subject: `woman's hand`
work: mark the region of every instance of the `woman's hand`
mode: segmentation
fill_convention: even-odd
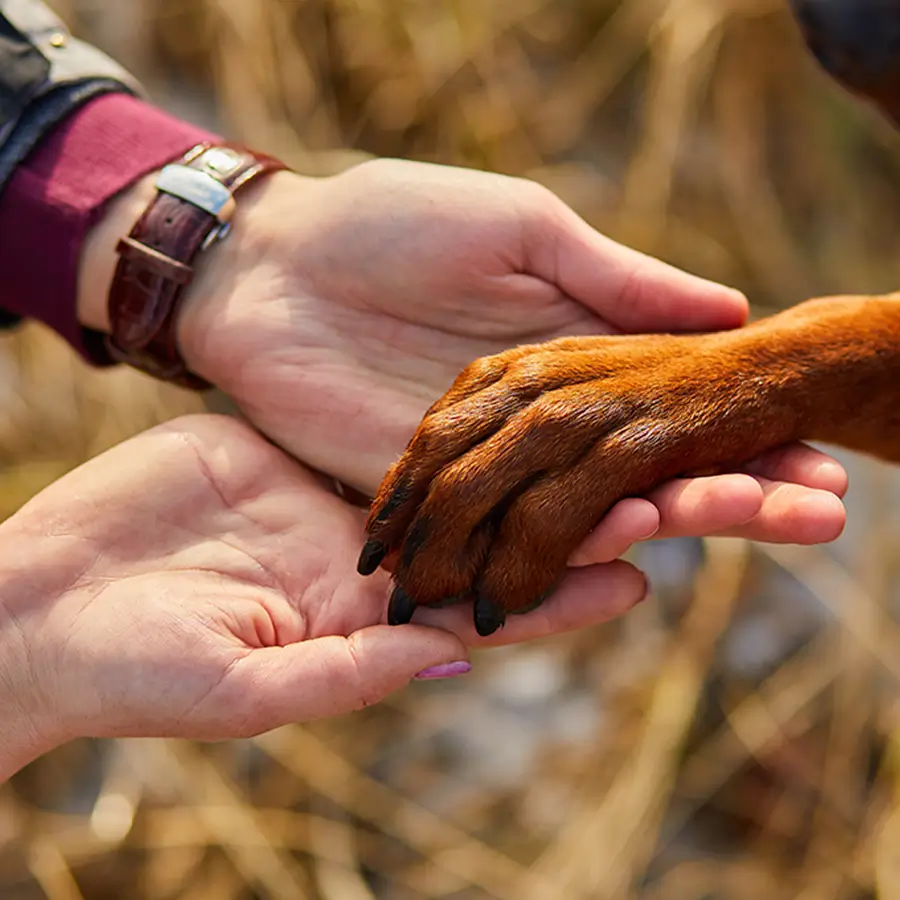
[[[747,316],[747,301],[737,292],[694,277],[617,244],[596,232],[550,192],[533,182],[464,169],[378,159],[333,178],[310,180],[286,173],[272,177],[248,201],[228,243],[213,251],[182,319],[181,340],[189,364],[235,399],[256,426],[299,458],[370,495],[405,446],[426,410],[471,360],[517,344],[538,342],[565,334],[714,330],[740,326]],[[810,543],[833,539],[843,528],[846,476],[836,461],[799,445],[759,461],[745,473],[671,483],[644,500],[633,498],[615,506],[576,560],[592,563],[615,558],[634,542],[651,536],[732,533],[764,540]]]
[[[467,645],[484,644],[459,610],[429,611],[426,625],[386,626],[388,579],[384,572],[365,580],[355,573],[364,514],[328,491],[321,481],[249,428],[227,417],[203,416],[175,420],[115,447],[48,487],[0,528],[0,781],[48,749],[77,736],[175,736],[208,739],[248,736],[286,723],[344,713],[377,702],[425,670],[451,664],[450,673],[467,670]],[[632,566],[620,562],[573,572],[539,614],[521,617],[489,643],[508,643],[611,619],[642,600],[645,580]]]
[[[738,293],[688,275],[611,242],[590,228],[555,196],[534,182],[471,170],[392,160],[375,160],[331,178],[311,180],[284,173],[270,178],[255,189],[228,241],[211,254],[179,324],[180,345],[189,364],[233,398],[257,426],[297,456],[361,490],[372,493],[414,431],[427,407],[448,388],[458,372],[474,359],[518,344],[537,343],[564,334],[618,333],[622,331],[723,329],[740,326],[747,315],[747,301]]]

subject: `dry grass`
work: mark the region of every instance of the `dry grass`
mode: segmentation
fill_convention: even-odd
[[[900,633],[895,622],[897,521],[889,511],[897,480],[882,467],[854,462],[853,526],[834,549],[759,547],[726,541],[656,545],[642,555],[657,584],[656,598],[611,627],[481,657],[466,684],[420,686],[355,717],[282,730],[250,742],[209,746],[163,741],[81,742],[45,757],[0,791],[0,886],[4,900],[99,898],[307,898],[319,900],[722,898],[833,900],[900,897]],[[900,144],[880,120],[836,91],[808,62],[779,0],[150,0],[140,3],[70,0],[66,12],[120,56],[173,108],[219,117],[221,127],[312,172],[332,171],[366,152],[466,164],[540,178],[606,232],[696,271],[744,287],[764,309],[819,293],[886,290],[900,281],[894,237]],[[194,402],[130,373],[88,374],[53,342],[35,331],[6,342],[10,369],[0,428],[5,513],[60,472],[116,439]]]

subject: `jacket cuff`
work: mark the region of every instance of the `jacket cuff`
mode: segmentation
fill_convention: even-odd
[[[101,366],[111,364],[99,333],[83,328],[76,319],[78,265],[81,249],[90,228],[100,219],[108,201],[145,175],[179,157],[198,142],[221,140],[218,136],[184,122],[132,96],[118,92],[95,96],[51,130],[15,170],[0,199],[0,307],[13,315],[40,320],[56,331],[88,361]]]

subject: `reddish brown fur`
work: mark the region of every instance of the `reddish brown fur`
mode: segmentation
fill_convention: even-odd
[[[395,581],[416,603],[425,605],[478,593],[512,613],[533,606],[563,575],[570,554],[618,499],[644,493],[673,476],[734,467],[764,451],[797,439],[816,439],[900,461],[900,294],[881,297],[843,297],[814,300],[737,331],[693,336],[582,337],[519,348],[472,363],[426,415],[403,457],[388,473],[373,504],[367,527],[370,536],[392,551]]]

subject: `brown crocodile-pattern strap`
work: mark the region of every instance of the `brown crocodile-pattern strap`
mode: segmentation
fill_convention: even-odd
[[[114,359],[128,364],[160,379],[198,390],[211,387],[206,381],[188,370],[177,347],[176,332],[177,317],[185,291],[193,276],[193,262],[197,254],[228,233],[217,217],[186,200],[160,190],[128,235],[120,241],[117,250],[119,258],[110,289],[108,304],[111,334],[106,338],[107,350]],[[230,144],[198,145],[180,160],[180,164],[199,169],[214,177],[234,193],[258,176],[286,168],[279,160]],[[216,165],[210,165],[210,152]]]

